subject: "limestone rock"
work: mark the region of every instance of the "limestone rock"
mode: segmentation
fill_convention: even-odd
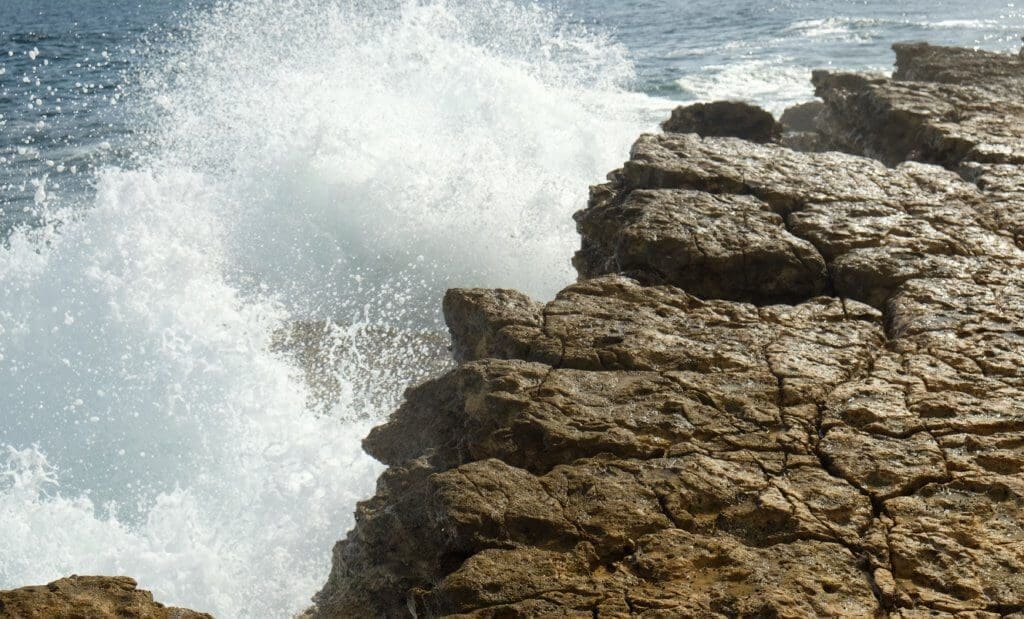
[[[796,105],[786,109],[780,118],[779,122],[783,130],[779,143],[793,150],[805,152],[824,152],[830,150],[830,144],[824,139],[819,131],[819,119],[826,113],[825,105],[819,101],[812,101]]]
[[[686,189],[633,190],[620,204],[613,202],[597,204],[577,217],[582,236],[589,241],[589,251],[575,263],[583,277],[618,272],[654,273],[657,281],[678,286],[702,297],[753,301],[760,303],[804,299],[824,292],[828,282],[825,261],[812,244],[789,233],[782,216],[772,211],[768,204],[751,196],[733,195],[720,196]]]
[[[494,349],[496,344],[493,340],[501,329],[518,325],[532,325],[541,320],[541,306],[525,295],[514,290],[486,291],[452,290],[445,295],[443,306],[453,337],[453,354],[457,361],[482,357],[483,351]]]
[[[1024,183],[1020,169],[1024,160],[1024,57],[920,44],[896,44],[897,68],[892,78],[820,72],[814,78],[818,93],[827,102],[821,125],[822,139],[837,149],[874,156],[892,164],[907,160],[936,163],[958,172],[981,189],[987,197],[978,207],[988,227],[1010,236],[1018,245],[1024,242]]]
[[[826,102],[825,119],[820,125],[834,144],[845,150],[876,156],[888,163],[913,160],[939,164],[954,169],[963,161],[1020,165],[1024,160],[1024,62],[1015,56],[918,44],[896,45],[897,68],[892,78],[860,74],[816,72],[813,78],[817,95]]]
[[[127,617],[143,619],[213,619],[210,615],[179,608],[167,607],[154,601],[151,592],[137,589],[137,582],[126,577],[72,576],[55,581],[43,586],[33,586],[7,591],[0,591],[0,617],[15,619],[119,619]]]
[[[315,616],[592,617],[843,617],[1020,616],[1024,611],[1024,265],[1018,214],[1024,207],[1024,177],[1016,160],[1019,58],[918,45],[899,47],[896,79],[852,74],[816,76],[825,103],[814,122],[819,139],[849,152],[798,152],[783,145],[687,133],[641,136],[624,166],[592,190],[587,207],[575,216],[583,242],[574,260],[581,279],[544,304],[508,290],[450,290],[443,304],[460,367],[409,391],[403,406],[365,440],[366,450],[389,466],[374,497],[358,506],[357,526],[335,549],[333,571],[312,612]]]
[[[1024,74],[1024,58],[980,50],[938,46],[918,42],[897,44],[892,47],[896,54],[896,70],[893,76],[896,80],[980,86],[1018,93],[1024,92],[1024,85],[1020,82]]]
[[[758,145],[730,138],[700,138],[694,135],[642,135],[623,169],[611,175],[612,182],[593,190],[589,208],[576,215],[583,245],[573,261],[583,277],[605,273],[626,272],[654,282],[676,284],[699,296],[758,302],[795,302],[826,291],[881,307],[901,283],[922,275],[968,278],[981,271],[1010,275],[1021,266],[1021,254],[985,213],[985,194],[953,173],[908,162],[893,170],[871,159],[836,153],[800,153],[777,145]]]

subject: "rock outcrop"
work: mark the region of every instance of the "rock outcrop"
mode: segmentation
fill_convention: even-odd
[[[896,45],[897,68],[892,78],[856,74],[817,72],[813,78],[818,93],[827,104],[821,128],[826,142],[839,150],[876,157],[892,165],[907,160],[938,164],[955,171],[985,192],[987,199],[979,207],[993,228],[1013,237],[1019,246],[1024,240],[1024,181],[1019,169],[1024,163],[1024,58],[916,43]]]
[[[316,616],[612,617],[1024,616],[1024,256],[1014,224],[1023,206],[1016,93],[1024,82],[1016,57],[916,45],[896,47],[900,64],[894,78],[817,73],[814,77],[826,105],[814,115],[820,139],[849,152],[798,152],[782,145],[689,134],[642,135],[625,165],[592,191],[588,207],[575,216],[583,243],[574,260],[581,279],[544,305],[508,290],[452,290],[444,302],[459,368],[409,391],[403,407],[364,441],[367,451],[388,465],[375,496],[358,507],[356,528],[335,547],[333,572],[310,613]]]
[[[820,128],[832,138],[832,144],[846,150],[879,158],[889,164],[912,160],[938,164],[953,169],[966,161],[988,164],[1024,164],[1024,58],[921,44],[901,44],[895,46],[898,67],[892,77],[847,73],[814,72],[813,79],[818,95],[826,102],[826,117]]]
[[[737,101],[719,101],[710,103],[700,103],[677,108],[662,126],[664,131],[674,133],[695,133],[703,137],[735,137],[759,143],[778,141],[783,129],[770,113],[754,105]]]
[[[167,607],[154,601],[151,592],[137,589],[137,582],[128,577],[71,576],[40,586],[33,586],[7,591],[0,591],[0,617],[14,619],[122,619],[126,618],[149,619],[213,619],[210,615],[179,608]]]

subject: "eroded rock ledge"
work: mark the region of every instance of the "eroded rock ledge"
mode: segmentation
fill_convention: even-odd
[[[589,206],[576,215],[583,244],[574,261],[581,279],[545,305],[505,290],[453,290],[444,305],[460,367],[407,393],[407,402],[364,442],[367,450],[388,465],[375,497],[359,505],[356,528],[335,549],[333,574],[317,599],[316,616],[616,617],[747,616],[1001,616],[1024,613],[1024,258],[1018,233],[1024,202],[1021,92],[1024,62],[1014,57],[917,45],[899,47],[895,77],[817,73],[814,78],[826,106],[815,110],[816,144],[879,158],[832,152],[798,152],[783,146],[692,134],[642,135],[629,161],[592,192]]]

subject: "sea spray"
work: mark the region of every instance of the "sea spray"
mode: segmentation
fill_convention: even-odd
[[[135,86],[137,157],[127,169],[105,168],[96,174],[89,206],[79,209],[80,196],[49,192],[40,226],[15,231],[0,252],[0,526],[0,588],[42,582],[71,573],[129,574],[163,601],[231,617],[274,617],[300,611],[325,578],[332,544],[348,530],[355,501],[370,494],[379,466],[362,453],[358,440],[399,400],[402,387],[422,374],[415,333],[437,333],[441,291],[455,285],[509,286],[546,298],[573,277],[567,261],[576,242],[569,215],[581,205],[586,186],[625,157],[629,142],[648,124],[640,110],[649,102],[619,90],[631,71],[621,49],[534,6],[501,1],[365,3],[258,0],[223,4],[187,17]],[[339,324],[348,352],[336,355],[338,388],[329,407],[313,407],[304,371],[274,341],[297,320]],[[381,345],[379,333],[399,333],[396,346]]]
[[[186,43],[163,62],[175,71],[158,73],[149,86],[158,99],[152,109],[165,118],[153,137],[161,149],[224,180],[230,198],[217,206],[236,222],[228,236],[234,275],[245,289],[270,288],[297,312],[344,313],[384,295],[392,301],[389,318],[400,308],[416,318],[435,317],[439,295],[450,285],[516,285],[539,297],[549,297],[574,276],[568,261],[576,241],[570,213],[580,207],[587,183],[601,179],[600,164],[617,161],[640,127],[635,106],[646,98],[617,91],[631,75],[622,49],[604,38],[561,23],[558,16],[529,5],[487,2],[375,2],[373,10],[301,2],[268,9],[266,3],[230,4],[199,20]]]

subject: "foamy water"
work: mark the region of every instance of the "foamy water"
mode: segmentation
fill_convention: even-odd
[[[417,374],[416,350],[359,342],[359,325],[381,325],[400,333],[437,329],[440,294],[451,285],[515,286],[543,299],[572,279],[568,259],[576,243],[570,215],[585,199],[585,187],[620,162],[658,104],[620,89],[632,72],[623,50],[599,35],[563,26],[551,12],[505,2],[351,3],[262,1],[224,4],[193,16],[137,81],[136,159],[130,169],[101,168],[89,204],[42,181],[36,206],[42,225],[16,230],[0,253],[0,560],[0,588],[43,582],[71,573],[131,574],[162,601],[230,617],[277,617],[300,611],[326,578],[332,544],[350,528],[355,501],[369,496],[381,467],[361,452],[359,441],[399,400],[401,388]],[[325,415],[309,407],[310,391],[289,356],[272,352],[274,333],[298,319],[334,319],[350,326],[345,341],[366,349],[341,353],[337,378],[344,387]]]

